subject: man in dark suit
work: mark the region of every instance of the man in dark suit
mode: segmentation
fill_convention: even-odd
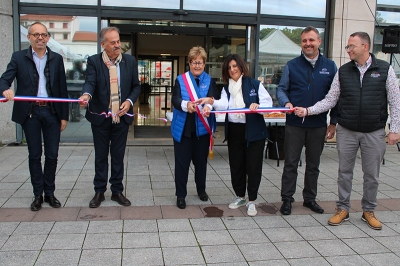
[[[124,166],[123,162],[129,125],[133,122],[133,105],[140,94],[140,86],[138,78],[138,73],[136,61],[133,56],[121,53],[121,47],[118,28],[114,27],[108,27],[102,29],[99,35],[102,47],[104,50],[102,53],[89,57],[87,62],[86,77],[85,83],[82,90],[81,103],[81,107],[87,104],[86,118],[91,124],[93,136],[95,152],[95,168],[94,185],[95,195],[89,204],[89,207],[96,208],[100,206],[101,202],[105,200],[104,193],[107,189],[108,169],[108,155],[110,150],[111,156],[111,175],[109,180],[112,193],[111,200],[117,201],[121,206],[130,206],[131,203],[123,194],[124,187],[122,183],[124,172]],[[110,113],[110,115],[101,115],[101,113]]]
[[[68,103],[58,103],[40,101],[36,102],[16,101],[13,106],[12,121],[21,124],[25,133],[29,154],[29,168],[33,187],[34,199],[31,205],[31,211],[41,210],[44,192],[44,201],[49,203],[50,207],[59,208],[61,204],[54,195],[55,187],[55,176],[57,164],[60,138],[60,133],[66,128],[68,119]],[[64,98],[68,98],[63,58],[58,54],[52,51],[46,45],[50,38],[47,28],[40,22],[34,22],[28,29],[28,39],[31,45],[28,49],[13,53],[11,60],[0,79],[0,93],[9,100],[14,100],[14,93],[10,86],[16,77],[18,84],[15,95],[22,96],[30,96]],[[42,154],[42,134],[43,134],[45,161],[44,169],[42,170],[41,158]]]

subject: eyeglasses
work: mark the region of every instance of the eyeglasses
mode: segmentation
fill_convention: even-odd
[[[359,47],[358,46],[352,45],[348,45],[344,47],[346,51],[347,50],[348,50],[352,51],[355,47]],[[360,45],[364,45],[366,44],[362,44]]]
[[[36,38],[38,38],[40,35],[43,39],[48,37],[50,35],[46,33],[35,33],[33,34],[28,34],[35,37]]]
[[[197,66],[195,65],[202,66],[204,65],[204,62],[200,62],[192,61],[189,63],[193,66]]]

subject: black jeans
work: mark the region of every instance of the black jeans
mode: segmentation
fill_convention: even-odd
[[[296,190],[296,186],[298,173],[298,166],[303,146],[305,146],[305,158],[306,166],[304,180],[303,198],[305,202],[313,201],[316,199],[317,191],[317,184],[319,172],[320,157],[324,147],[324,143],[327,127],[312,128],[308,128],[286,125],[285,128],[285,141],[284,145],[285,157],[285,163],[283,171],[281,189],[281,194],[282,200],[293,200],[293,196]]]
[[[246,141],[245,136],[245,129],[246,125],[242,123],[229,123],[228,136],[228,151],[232,185],[236,195],[240,197],[244,197],[246,192],[246,182],[247,186],[248,197],[250,201],[254,201],[257,199],[257,195],[261,180],[262,174],[263,156],[265,144],[265,139],[249,142]]]
[[[43,191],[46,196],[53,196],[55,189],[55,176],[57,165],[60,136],[60,129],[61,123],[58,118],[57,114],[52,114],[50,106],[35,106],[31,117],[27,117],[22,126],[25,133],[29,154],[29,167],[34,196],[38,196],[43,195]],[[45,158],[44,169],[42,170],[41,158],[42,154],[42,135],[43,133],[44,152]]]

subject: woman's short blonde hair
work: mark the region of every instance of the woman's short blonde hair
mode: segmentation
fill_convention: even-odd
[[[191,48],[188,55],[188,63],[190,64],[192,60],[200,56],[202,57],[204,63],[206,63],[207,58],[207,54],[203,47],[199,46],[195,46]]]

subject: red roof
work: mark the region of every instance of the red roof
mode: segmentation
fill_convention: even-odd
[[[21,15],[20,18],[21,21],[38,21],[42,22],[49,21],[56,21],[60,22],[67,21],[71,21],[76,17],[74,16],[65,16],[47,15],[40,15],[29,14],[25,15]]]
[[[80,41],[97,42],[98,36],[97,38],[97,33],[93,32],[85,31],[76,31],[74,35],[72,40],[73,42]]]

